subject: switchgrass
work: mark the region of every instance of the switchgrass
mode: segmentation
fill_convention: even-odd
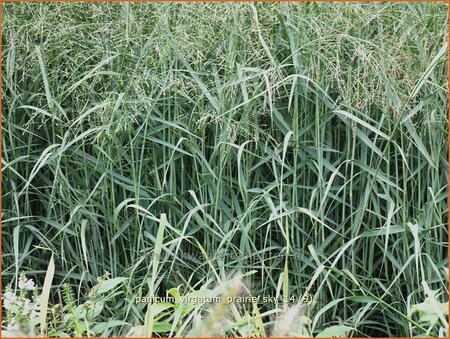
[[[249,277],[251,294],[277,297],[279,303],[258,305],[268,316],[277,306],[288,313],[290,296],[311,295],[311,331],[315,334],[331,325],[344,325],[352,329],[347,335],[408,337],[425,333],[411,309],[428,297],[423,284],[448,296],[448,246],[447,3],[243,3],[217,4],[96,3],[46,4],[3,3],[2,52],[2,213],[2,279],[16,282],[22,270],[42,283],[53,251],[55,263],[53,288],[69,283],[79,296],[107,271],[113,276],[130,278],[101,315],[136,325],[149,324],[147,306],[135,303],[136,296],[161,295],[179,284],[185,294],[206,286],[221,286],[232,273],[257,271]],[[128,329],[119,327],[104,334],[120,336]],[[54,290],[49,298],[58,301]]]

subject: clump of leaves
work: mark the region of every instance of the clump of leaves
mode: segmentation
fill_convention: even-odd
[[[422,335],[427,336],[436,336],[436,332],[439,337],[448,337],[448,302],[440,302],[439,300],[440,294],[438,290],[431,290],[426,282],[424,280],[422,283],[426,296],[423,302],[411,306],[410,313],[411,315],[418,314],[418,323],[428,330]]]
[[[109,273],[105,273],[102,277],[97,278],[97,283],[91,290],[86,299],[82,302],[75,299],[71,286],[67,283],[62,286],[63,305],[57,304],[49,306],[49,311],[52,316],[47,318],[47,331],[46,336],[51,337],[80,337],[101,336],[107,330],[113,327],[126,325],[126,322],[113,320],[112,321],[102,322],[100,316],[106,303],[110,297],[108,293],[117,287],[128,278],[121,277],[110,279]],[[6,317],[3,324],[2,336],[15,337],[35,336],[39,324],[41,309],[40,302],[40,298],[33,280],[29,279],[23,274],[19,280],[18,287],[20,292],[16,294],[9,285],[3,296],[3,305],[6,311]],[[28,297],[31,290],[33,294],[30,300]]]
[[[284,311],[277,308],[271,309],[261,314],[256,302],[252,304],[253,309],[250,313],[245,307],[234,307],[246,298],[242,297],[248,290],[240,278],[235,278],[214,289],[202,288],[183,294],[179,291],[181,286],[166,291],[166,297],[160,302],[149,301],[147,312],[152,314],[152,334],[166,337],[221,337],[226,336],[250,338],[271,337],[313,337],[312,322],[307,313],[309,303],[306,303],[303,299],[293,306],[288,308]],[[335,325],[326,328],[315,336],[320,337],[345,337],[355,328],[343,325]],[[148,330],[145,324],[133,327],[127,333],[126,337],[142,337]],[[278,314],[277,319],[265,329],[269,323],[263,323],[263,317]],[[208,310],[210,302],[215,303],[214,307]],[[146,299],[138,297],[137,301],[142,302]],[[198,303],[191,301],[199,299]],[[206,300],[216,300],[211,302]]]
[[[241,289],[241,283],[239,279],[235,279],[230,282],[222,296],[218,296],[219,289],[212,290],[208,288],[201,288],[182,295],[180,291],[180,286],[167,290],[166,299],[174,302],[149,302],[147,313],[151,313],[152,317],[152,333],[172,336],[173,333],[178,333],[174,336],[201,337],[216,337],[221,335],[223,324],[229,312],[230,306],[225,301],[236,296]],[[127,334],[127,336],[136,337],[141,337],[149,331],[146,324],[138,326],[132,327]],[[204,307],[213,302],[217,303],[206,318],[200,314]]]

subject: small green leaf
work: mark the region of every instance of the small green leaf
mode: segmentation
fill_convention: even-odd
[[[128,325],[128,323],[124,321],[114,320],[113,321],[103,322],[96,324],[92,329],[92,331],[96,334],[101,334],[106,330],[110,328],[124,325]]]
[[[179,289],[180,286],[176,287],[175,289],[175,287],[168,290],[167,293],[174,297],[177,304],[180,303],[181,303],[181,297]]]
[[[82,305],[79,305],[74,308],[73,315],[74,317],[75,315],[76,319],[84,319],[86,316],[87,312],[86,308],[84,304],[80,304]],[[65,313],[64,319],[68,321],[72,316],[72,314],[71,313],[67,313],[66,315]]]
[[[316,337],[322,338],[327,337],[336,337],[347,336],[347,333],[352,330],[356,330],[353,328],[348,326],[338,325],[334,325],[336,326],[331,326],[327,328],[318,334],[317,335]]]
[[[95,302],[94,306],[89,311],[87,314],[89,316],[93,319],[97,317],[103,310],[104,306],[104,303],[102,302]]]
[[[129,278],[122,277],[118,277],[116,278],[110,279],[103,281],[96,285],[93,289],[94,293],[98,295],[103,294],[113,289],[118,285],[123,282],[127,280]]]
[[[157,316],[157,315],[165,310],[170,309],[168,308],[173,308],[175,305],[171,303],[167,303],[166,302],[162,303],[152,304],[150,307],[152,308],[153,316]]]
[[[311,319],[304,315],[300,315],[298,320],[300,325],[305,325],[310,326],[312,323]]]
[[[189,300],[193,298],[200,298],[200,299],[208,296],[211,292],[211,290],[209,289],[202,289],[200,290],[194,291],[186,295],[186,299]]]
[[[157,333],[169,332],[172,328],[172,324],[163,322],[165,323],[155,323],[153,327],[153,331]]]

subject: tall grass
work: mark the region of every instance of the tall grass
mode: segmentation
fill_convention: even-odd
[[[427,297],[421,282],[448,295],[448,247],[447,5],[443,3],[327,3],[139,4],[129,3],[51,4],[3,3],[2,108],[2,213],[2,280],[16,282],[21,270],[43,282],[52,250],[55,254],[55,288],[68,282],[79,295],[106,272],[131,278],[115,298],[114,308],[104,310],[104,316],[144,324],[144,305],[135,304],[135,297],[152,293],[164,295],[166,290],[181,284],[186,293],[203,285],[218,286],[235,272],[257,271],[250,278],[252,295],[295,296],[312,295],[311,317],[314,334],[329,325],[342,324],[358,329],[352,335],[409,337],[420,333],[409,309]],[[161,231],[160,215],[164,214],[168,217]],[[262,312],[275,306],[261,305]]]

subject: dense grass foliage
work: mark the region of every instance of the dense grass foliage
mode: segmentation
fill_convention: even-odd
[[[448,301],[448,242],[447,3],[337,3],[119,4],[3,4],[2,112],[2,279],[15,283],[22,271],[42,284],[52,250],[55,254],[56,273],[51,298],[56,303],[62,284],[69,283],[77,298],[108,270],[112,277],[130,277],[101,315],[135,324],[144,323],[145,305],[135,303],[135,296],[146,296],[150,287],[158,296],[179,285],[184,294],[203,286],[216,287],[238,272],[247,273],[251,295],[301,297],[306,291],[314,300],[309,310],[314,334],[327,326],[342,324],[358,329],[350,333],[355,336],[412,336],[422,333],[410,306],[425,301],[424,284],[440,292],[439,301]],[[168,223],[159,235],[160,215],[167,214]],[[259,304],[261,313],[275,308],[277,304]],[[123,335],[125,327],[109,334]]]

